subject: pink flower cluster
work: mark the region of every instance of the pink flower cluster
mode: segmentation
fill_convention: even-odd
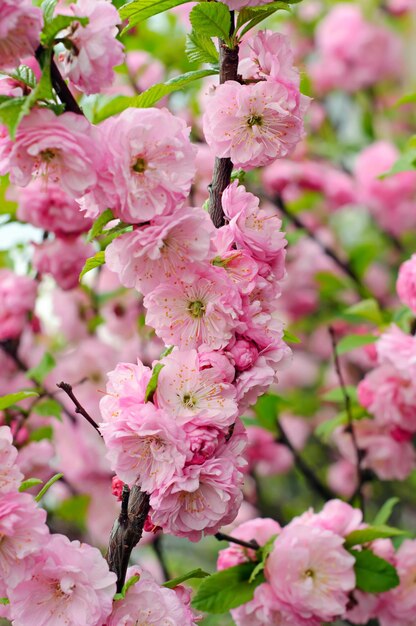
[[[369,467],[383,480],[395,479],[404,480],[416,465],[416,457],[412,442],[416,429],[416,388],[414,382],[416,371],[416,337],[407,334],[394,325],[381,336],[376,345],[378,361],[377,367],[368,373],[358,386],[358,397],[361,405],[365,407],[373,417],[372,421],[364,418],[354,425],[359,447],[365,452],[363,467]]]
[[[113,68],[123,62],[123,45],[116,39],[120,18],[116,9],[109,0],[77,0],[76,4],[64,5],[59,7],[58,13],[78,17],[86,17],[90,21],[84,26],[76,21],[65,31],[60,34],[60,38],[65,40],[65,51],[59,55],[59,64],[64,76],[69,79],[76,88],[87,94],[99,93],[102,89],[111,85],[115,76]]]
[[[9,619],[17,626],[69,624],[79,626],[110,626],[131,623],[145,619],[153,624],[162,626],[168,617],[185,626],[193,626],[194,618],[189,606],[189,593],[184,587],[178,587],[173,590],[159,586],[147,572],[134,568],[129,571],[129,576],[136,575],[141,578],[128,592],[123,600],[112,601],[116,590],[116,575],[108,570],[108,565],[99,550],[79,541],[72,541],[60,534],[50,534],[46,522],[46,512],[37,506],[32,496],[18,491],[22,476],[16,464],[17,452],[13,445],[10,428],[3,426],[0,430],[0,595],[10,603],[0,606],[0,616]]]
[[[253,600],[233,610],[232,614],[237,626],[268,626],[273,623],[282,626],[318,626],[323,622],[330,622],[346,614],[350,594],[355,587],[354,558],[343,546],[346,535],[360,527],[362,520],[361,512],[338,500],[332,500],[326,504],[321,513],[317,514],[310,511],[294,519],[282,529],[277,522],[270,519],[257,519],[244,523],[233,531],[232,536],[247,541],[255,540],[261,546],[276,537],[265,567],[265,581],[256,588]],[[222,569],[255,559],[255,552],[236,545],[232,545],[219,553],[218,568]]]
[[[5,70],[9,70],[15,68],[24,57],[33,55],[39,43],[41,30],[43,26],[43,17],[42,10],[38,7],[33,6],[31,0],[0,0],[0,69]]]
[[[316,45],[317,59],[310,62],[309,71],[316,89],[320,92],[325,92],[332,89],[341,89],[352,92],[366,88],[376,83],[391,77],[400,76],[401,56],[401,49],[400,42],[394,34],[383,27],[366,21],[359,6],[347,3],[338,3],[319,24],[316,31]]]
[[[299,76],[292,64],[292,57],[286,36],[264,31],[247,42],[248,57],[241,63],[244,77],[261,81],[247,84],[229,80],[217,87],[207,99],[207,106],[203,118],[203,128],[206,141],[217,157],[230,158],[236,167],[248,169],[269,164],[276,159],[289,155],[303,136],[303,116],[309,99],[299,93]]]
[[[28,319],[28,315],[33,312],[36,299],[37,285],[35,281],[29,277],[16,275],[12,271],[5,269],[0,269],[0,341],[11,339],[17,339],[22,332]]]
[[[398,280],[396,285],[397,293],[402,303],[408,306],[415,315],[416,313],[416,254],[413,254],[410,259],[402,264],[399,270]]]

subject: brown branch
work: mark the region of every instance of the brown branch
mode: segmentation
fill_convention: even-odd
[[[258,550],[260,547],[258,543],[254,539],[248,542],[231,536],[220,532],[219,532],[214,535],[217,540],[222,541],[226,541],[230,543],[234,543],[234,544],[254,550]]]
[[[52,56],[50,71],[51,82],[54,89],[60,100],[65,106],[65,111],[75,113],[79,115],[83,115],[83,111],[79,106],[62,76]],[[37,61],[41,64],[42,59],[46,49],[40,45],[36,50],[35,54]]]
[[[124,584],[130,557],[132,551],[142,537],[143,529],[150,507],[148,494],[142,492],[138,486],[133,486],[130,491],[128,486],[124,485],[123,490],[121,511],[119,517],[115,522],[110,536],[109,545],[106,557],[110,570],[116,573],[117,577],[117,592],[121,592]]]
[[[76,397],[73,392],[72,386],[68,383],[62,382],[56,384],[56,386],[60,389],[66,393],[73,403],[75,407],[75,413],[82,415],[95,429],[101,436],[97,422],[90,416],[86,410],[80,403]]]
[[[361,467],[361,465],[364,455],[363,451],[359,447],[354,427],[354,422],[351,405],[351,399],[347,390],[345,383],[337,350],[337,341],[335,331],[333,327],[329,327],[329,331],[331,338],[335,369],[338,377],[341,389],[343,395],[348,422],[348,432],[350,433],[357,460],[357,479],[358,485],[355,496],[356,494],[358,496],[360,503],[360,507],[364,514],[365,503],[362,488],[365,481],[365,477]]]
[[[220,158],[216,157],[215,162],[212,182],[209,188],[209,213],[213,223],[216,228],[223,226],[225,222],[222,206],[222,196],[223,192],[230,183],[233,164],[230,158]],[[237,45],[232,48],[228,47],[224,41],[220,39],[219,44],[220,70],[220,85],[229,80],[238,81],[238,73],[239,49]],[[232,37],[235,29],[234,20],[234,12],[230,10],[231,20],[230,37]]]

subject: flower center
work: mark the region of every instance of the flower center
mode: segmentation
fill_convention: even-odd
[[[44,162],[48,163],[52,161],[55,156],[56,156],[54,151],[50,149],[46,149],[40,152],[41,156],[41,157]]]
[[[314,571],[311,569],[307,569],[304,573],[304,575],[305,577],[314,578]]]
[[[203,302],[198,300],[196,301],[190,302],[188,306],[188,310],[192,317],[196,318],[200,318],[204,315],[205,311],[205,306]]]
[[[259,115],[252,115],[247,119],[247,123],[249,127],[257,126],[261,126],[263,123],[263,117]]]
[[[185,393],[182,398],[182,402],[185,407],[188,408],[193,408],[196,404],[196,399],[189,393]]]
[[[144,173],[147,168],[147,164],[146,160],[141,157],[138,157],[135,162],[133,166],[133,170],[137,173]]]

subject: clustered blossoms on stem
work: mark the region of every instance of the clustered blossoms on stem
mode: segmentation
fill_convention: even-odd
[[[272,545],[265,567],[265,582],[257,586],[251,601],[231,611],[236,626],[316,626],[338,619],[345,619],[355,624],[363,624],[376,617],[382,626],[411,626],[414,617],[415,601],[416,541],[406,540],[396,553],[390,540],[377,540],[368,545],[371,551],[396,566],[401,584],[388,592],[371,594],[356,590],[356,578],[354,570],[354,558],[344,546],[345,538],[354,531],[365,528],[361,511],[339,500],[330,500],[319,514],[311,510],[293,520],[282,529],[277,522],[270,519],[254,519],[244,523],[233,530],[232,537],[246,541],[256,540],[260,547],[271,541]],[[256,560],[256,552],[230,543],[230,547],[220,551],[217,565],[219,570]]]
[[[40,33],[43,26],[43,17],[42,10],[38,7],[33,6],[31,0],[1,0],[0,5],[0,69],[5,70],[13,69],[24,57],[33,55],[39,43]]]
[[[0,605],[0,616],[11,620],[15,626],[27,626],[34,623],[43,626],[62,624],[81,626],[108,626],[132,623],[146,618],[149,623],[161,623],[168,616],[175,616],[183,626],[193,626],[194,618],[189,607],[189,594],[185,588],[167,589],[159,586],[147,572],[134,567],[129,573],[139,580],[121,600],[112,600],[116,590],[116,575],[109,571],[108,565],[99,550],[79,541],[71,541],[62,534],[50,534],[46,521],[46,512],[38,506],[32,496],[18,491],[22,476],[16,463],[17,451],[12,444],[12,437],[9,427],[1,426],[0,431],[0,583],[1,597],[9,602]]]
[[[240,63],[244,79],[254,79],[260,81],[247,84],[229,80],[215,88],[208,99],[207,108],[203,117],[203,129],[207,143],[218,157],[229,157],[236,167],[247,169],[267,165],[277,158],[285,157],[291,153],[303,135],[303,115],[310,100],[299,92],[299,75],[292,65],[292,57],[286,36],[264,31],[244,43],[249,56]]]

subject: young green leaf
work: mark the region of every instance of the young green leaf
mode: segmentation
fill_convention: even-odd
[[[281,1],[283,2],[273,2],[264,6],[247,8],[240,10],[237,21],[237,30],[244,26],[239,35],[241,37],[261,22],[272,15],[278,10],[289,10],[288,3]]]
[[[59,480],[63,477],[63,473],[59,473],[55,475],[44,485],[44,486],[40,491],[35,498],[36,502],[39,502],[53,484]]]
[[[10,604],[10,602],[8,598],[6,597],[1,597],[0,600],[0,605],[1,605],[5,606]]]
[[[122,588],[121,592],[114,595],[114,600],[116,601],[124,599],[128,590],[140,580],[140,576],[138,575],[133,575],[126,581]]]
[[[43,46],[48,47],[53,43],[56,36],[59,32],[71,26],[75,21],[82,26],[80,27],[85,27],[89,22],[89,18],[85,17],[79,17],[72,15],[56,15],[51,21],[47,22],[42,31],[40,40]]]
[[[92,257],[87,260],[79,277],[80,281],[85,274],[98,267],[105,263],[105,251],[98,252]]]
[[[283,332],[283,340],[288,343],[301,343],[301,340],[294,334],[285,329]]]
[[[28,390],[29,391],[22,391],[10,394],[0,397],[0,410],[4,410],[19,402],[24,400],[28,398],[38,397],[39,395],[37,392]]]
[[[0,122],[6,126],[12,139],[14,139],[16,131],[22,117],[22,113],[26,104],[28,97],[17,97],[15,98],[7,98],[1,101],[0,106]]]
[[[19,492],[23,492],[35,486],[42,484],[44,482],[40,479],[36,478],[30,478],[22,482],[18,490]]]
[[[35,380],[37,383],[42,384],[47,375],[52,371],[56,364],[54,357],[50,353],[46,352],[42,357],[41,361],[34,367],[30,369],[26,372],[26,377],[29,379]]]
[[[370,298],[362,301],[347,308],[344,312],[344,316],[350,318],[354,321],[356,318],[359,321],[369,321],[379,326],[383,324],[383,318],[378,304],[376,300]]]
[[[55,8],[57,4],[58,0],[43,0],[41,7],[43,12],[44,18],[44,22],[47,23],[53,19],[54,15]]]
[[[278,429],[277,424],[277,419],[279,412],[279,405],[280,401],[279,397],[273,394],[265,394],[258,399],[256,404],[254,407],[254,411],[256,415],[258,423],[264,428],[276,434]]]
[[[204,578],[209,576],[209,574],[200,568],[198,568],[180,576],[170,580],[164,583],[163,586],[173,589],[175,587],[182,584],[182,583],[192,579],[199,579]]]
[[[218,74],[218,69],[203,69],[185,73],[175,77],[163,83],[154,85],[139,95],[134,97],[122,96],[116,97],[97,109],[94,115],[94,122],[98,123],[111,116],[120,113],[129,107],[140,108],[146,108],[151,107],[164,97],[176,91],[182,90],[191,83],[207,76]]]
[[[106,209],[94,222],[91,228],[88,232],[87,241],[91,242],[93,240],[103,232],[104,227],[111,221],[115,219],[113,213],[110,209]]]
[[[14,71],[9,74],[10,77],[19,82],[32,89],[35,88],[37,83],[35,74],[31,68],[25,65],[19,65]]]
[[[356,587],[361,590],[368,593],[380,593],[396,587],[401,583],[395,567],[385,560],[377,556],[369,550],[363,549],[362,551],[350,550],[355,559],[354,569],[356,577]]]
[[[255,562],[247,562],[221,571],[214,574],[203,580],[193,601],[192,604],[195,609],[209,613],[219,614],[228,612],[230,610],[248,602],[253,598],[254,592],[257,586],[264,582],[264,577],[261,573],[251,583],[249,581],[253,571],[257,565]]]
[[[406,535],[406,532],[386,525],[381,525],[377,526],[371,526],[353,531],[345,537],[345,546],[347,549],[357,545],[361,545],[381,538],[390,538],[392,537]]]
[[[380,525],[386,524],[390,518],[394,508],[400,501],[398,497],[392,497],[385,502],[379,511],[374,519],[373,523],[375,526]]]
[[[374,343],[378,341],[379,337],[369,334],[363,334],[359,335],[350,335],[346,336],[339,340],[337,347],[337,351],[339,355],[341,355],[356,349],[360,347]]]
[[[128,19],[129,21],[128,27],[124,29],[122,34],[142,21],[170,9],[190,1],[191,0],[135,0],[129,2],[122,7],[119,12],[122,19]]]
[[[190,14],[190,19],[193,30],[198,33],[210,37],[218,37],[228,42],[231,25],[231,18],[229,8],[224,4],[220,2],[197,4],[192,10]]]
[[[157,388],[158,380],[160,372],[165,365],[161,363],[157,363],[153,368],[152,374],[145,391],[145,402],[152,400],[154,394]]]
[[[329,402],[344,403],[345,401],[344,392],[341,387],[337,387],[325,393],[322,397],[322,399]],[[357,397],[357,391],[356,387],[348,385],[344,388],[346,392],[352,401],[357,402],[358,398]]]
[[[32,410],[35,414],[46,417],[54,417],[59,420],[63,419],[62,418],[62,407],[57,401],[52,398],[45,398],[33,406]]]
[[[190,62],[195,62],[215,64],[219,63],[219,54],[212,39],[207,35],[194,31],[193,31],[186,37],[186,53]]]

